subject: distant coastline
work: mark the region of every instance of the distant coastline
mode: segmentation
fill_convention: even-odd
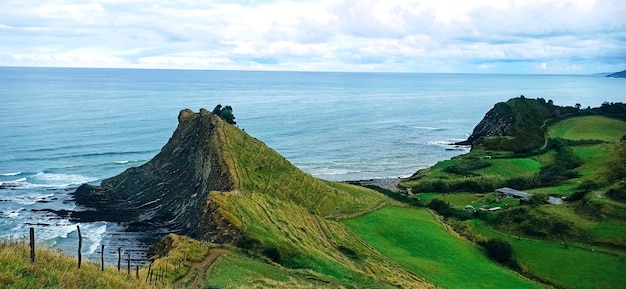
[[[605,77],[618,78],[626,78],[626,70],[618,72],[616,72],[608,75]]]

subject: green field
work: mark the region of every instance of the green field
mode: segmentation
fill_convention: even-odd
[[[380,209],[362,216],[342,221],[359,235],[367,243],[404,267],[433,283],[444,288],[542,288],[540,284],[528,280],[509,270],[504,268],[489,260],[481,250],[470,242],[452,236],[446,230],[427,210],[392,206]]]
[[[542,165],[539,161],[531,158],[504,158],[502,159],[493,159],[489,160],[490,166],[482,169],[476,170],[473,172],[482,175],[497,175],[506,178],[518,177],[521,175],[526,175],[539,172]]]
[[[626,133],[626,122],[602,116],[583,116],[581,117],[569,118],[559,122],[551,126],[548,131],[548,135],[552,138],[560,138],[572,140],[600,140],[612,142],[617,140]]]
[[[600,248],[581,244],[568,244],[567,248],[560,243],[523,238],[519,240],[514,236],[508,235],[491,229],[479,221],[472,221],[474,225],[474,230],[480,234],[489,237],[497,237],[507,239],[514,248],[514,254],[520,263],[534,274],[543,279],[565,288],[624,288],[624,270],[626,270],[626,259],[623,252],[617,253]]]

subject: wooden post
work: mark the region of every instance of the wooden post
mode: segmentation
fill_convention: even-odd
[[[151,267],[152,263],[150,263],[149,266],[148,271],[146,277],[146,282],[147,282],[149,277],[151,273]]]
[[[121,247],[118,247],[118,263],[117,267],[119,273],[121,269]]]
[[[166,277],[167,276],[168,266],[168,257],[166,257],[165,269],[164,273]]]
[[[35,261],[35,240],[34,229],[32,226],[29,231],[30,235],[30,255],[31,263],[34,263]]]
[[[80,269],[81,267],[82,257],[81,253],[82,249],[82,236],[81,231],[79,225],[77,225],[77,230],[79,239],[78,248],[78,268]]]
[[[131,266],[130,263],[130,253],[128,253],[127,264],[127,275],[131,276],[130,275]]]
[[[103,273],[104,269],[104,251],[105,245],[101,245],[101,270]]]
[[[139,279],[139,265],[136,265],[136,279]]]

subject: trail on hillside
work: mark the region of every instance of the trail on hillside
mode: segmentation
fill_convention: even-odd
[[[215,248],[209,250],[209,254],[206,256],[202,262],[190,262],[190,267],[186,274],[182,277],[177,280],[173,284],[175,288],[179,288],[182,284],[182,280],[192,280],[185,288],[203,288],[205,287],[203,283],[206,280],[207,274],[213,266],[215,266],[222,257],[230,253],[228,249]]]

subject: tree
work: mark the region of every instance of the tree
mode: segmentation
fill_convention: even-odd
[[[228,123],[232,124],[236,124],[235,120],[235,116],[234,116],[232,107],[228,105],[224,107],[223,108],[221,104],[219,104],[213,109],[213,114],[215,114],[221,118]]]
[[[512,260],[513,254],[513,250],[511,245],[506,240],[499,238],[495,238],[493,239],[489,239],[484,245],[485,248],[489,257],[498,262],[502,264],[510,264]]]

